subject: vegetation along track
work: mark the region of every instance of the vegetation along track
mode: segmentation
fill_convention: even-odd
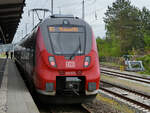
[[[120,70],[120,66],[113,66],[102,64],[100,64],[100,67],[110,68],[111,69]]]
[[[150,96],[148,95],[142,94],[142,93],[131,90],[124,87],[119,86],[103,81],[101,81],[100,90],[101,90],[109,94],[124,100],[124,102],[131,106],[133,106],[139,110],[143,112],[150,112]]]
[[[136,81],[144,83],[150,84],[150,78],[140,76],[132,75],[134,74],[129,74],[121,72],[117,72],[115,71],[102,68],[101,69],[101,73],[106,75],[115,76],[127,79]]]
[[[71,105],[44,105],[40,106],[39,111],[40,109],[40,113],[93,113],[83,104],[75,104]]]

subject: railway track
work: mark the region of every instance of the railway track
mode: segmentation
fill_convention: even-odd
[[[130,89],[119,86],[103,81],[101,81],[102,86],[101,84],[100,87],[101,85],[100,90],[103,92],[108,94],[106,95],[111,95],[115,97],[113,98],[117,98],[118,101],[118,98],[125,103],[126,103],[130,106],[132,106],[140,111],[142,111],[144,113],[150,113],[150,96],[148,95],[142,94],[142,93],[131,90]]]
[[[101,73],[106,75],[113,76],[114,76],[127,79],[136,81],[148,84],[150,84],[150,78],[146,77],[138,76],[131,74],[129,74],[121,72],[111,70],[107,69],[101,68]]]
[[[75,105],[52,105],[46,106],[48,105],[43,106],[42,104],[42,108],[40,105],[41,108],[38,109],[40,109],[40,113],[93,113],[83,104],[79,104]]]

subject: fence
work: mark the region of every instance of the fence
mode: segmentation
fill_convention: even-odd
[[[121,61],[121,57],[100,57],[100,62],[105,62],[114,63],[120,65]]]
[[[124,57],[100,57],[100,62],[104,62],[113,63],[120,65],[122,65],[124,63],[125,59]],[[140,57],[143,57],[143,55],[133,55],[135,56],[131,55],[130,54],[130,59],[129,60],[133,61]]]

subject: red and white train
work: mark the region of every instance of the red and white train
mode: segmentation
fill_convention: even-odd
[[[91,28],[85,21],[76,17],[70,16],[53,15],[39,23],[32,31],[30,34],[29,34],[17,45],[14,56],[15,56],[15,60],[19,65],[26,73],[25,75],[34,87],[38,94],[39,98],[43,101],[53,103],[81,103],[85,102],[90,101],[95,98],[96,95],[99,88],[100,77],[99,60],[96,43],[96,41]]]

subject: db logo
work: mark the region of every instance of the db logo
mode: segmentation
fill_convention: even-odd
[[[69,68],[74,68],[75,66],[75,62],[73,61],[67,61],[66,63],[66,67]]]

